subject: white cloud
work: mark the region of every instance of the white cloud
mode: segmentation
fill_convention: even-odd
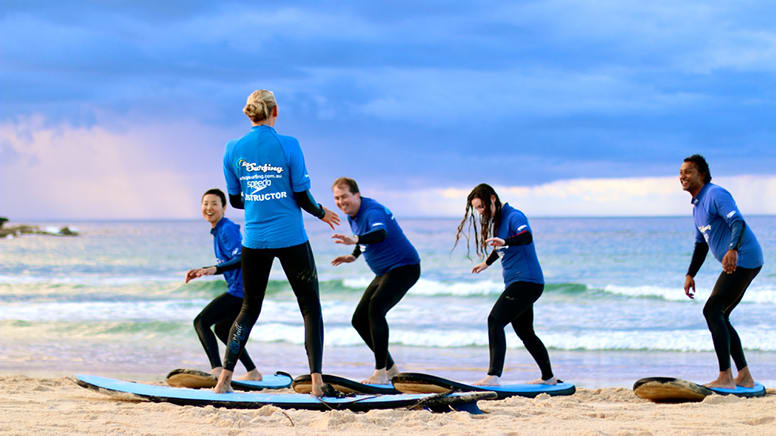
[[[104,127],[82,127],[49,123],[40,116],[0,124],[0,214],[14,219],[29,218],[43,219],[70,218],[103,219],[192,218],[198,216],[199,195],[208,187],[223,187],[220,159],[225,132],[202,127],[162,124],[110,130]],[[529,216],[638,216],[689,215],[691,211],[689,195],[682,191],[676,176],[641,178],[585,178],[556,181],[538,185],[494,186],[502,199],[521,209]],[[400,216],[462,216],[470,187],[439,186],[420,190],[364,190],[364,195],[377,198]],[[714,181],[730,191],[744,214],[776,214],[776,175],[740,175],[715,177]],[[328,191],[320,198],[327,203]],[[230,211],[238,217],[239,211]]]
[[[534,186],[494,186],[501,199],[524,211],[528,216],[650,216],[687,215],[692,213],[689,194],[682,190],[676,176],[645,178],[597,178],[562,180]],[[395,213],[406,216],[463,216],[466,198],[471,188],[450,187],[429,189],[411,192],[384,191],[376,192],[365,192],[365,196],[373,196],[391,207]],[[714,182],[730,191],[744,215],[761,214],[776,214],[776,175],[740,175],[714,178]]]

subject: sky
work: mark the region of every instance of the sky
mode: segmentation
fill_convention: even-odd
[[[224,143],[245,134],[251,126],[242,112],[246,97],[255,89],[273,89],[278,101],[277,131],[300,139],[316,200],[334,209],[329,186],[339,175],[356,178],[364,195],[382,201],[400,216],[462,216],[468,191],[482,181],[495,186],[503,198],[532,216],[690,215],[689,195],[681,190],[677,178],[683,157],[699,152],[708,158],[714,180],[732,192],[744,214],[776,214],[776,30],[771,23],[776,7],[769,1],[474,1],[308,2],[110,1],[35,2],[4,0],[0,15],[4,38],[0,39],[0,215],[13,219],[160,219],[197,218],[201,193],[210,187],[225,187],[221,167]]]

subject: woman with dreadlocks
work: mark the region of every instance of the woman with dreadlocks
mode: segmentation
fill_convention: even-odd
[[[555,385],[558,381],[553,374],[547,349],[535,333],[533,327],[533,305],[542,294],[544,287],[544,278],[540,267],[527,218],[523,213],[506,203],[502,205],[496,192],[491,186],[483,183],[476,186],[468,196],[464,218],[458,226],[455,246],[463,233],[467,241],[467,254],[469,249],[470,233],[474,235],[475,251],[478,257],[484,258],[489,245],[494,248],[485,261],[474,266],[471,273],[481,273],[501,257],[505,289],[493,307],[488,317],[490,363],[487,376],[474,384],[488,386],[498,386],[503,369],[506,351],[506,340],[504,329],[510,322],[516,333],[541,370],[541,378],[530,383]]]

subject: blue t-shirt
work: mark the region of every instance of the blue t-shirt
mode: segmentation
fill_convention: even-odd
[[[507,287],[512,283],[520,281],[544,284],[544,277],[538,259],[533,241],[529,244],[496,248],[502,263],[504,283]],[[505,203],[501,210],[501,218],[498,229],[496,229],[496,237],[506,239],[531,230],[526,216],[520,211]]]
[[[696,228],[696,242],[706,242],[713,256],[721,262],[729,247],[731,235],[731,225],[737,221],[745,222],[731,194],[723,188],[711,183],[704,185],[696,197],[692,199],[694,221]],[[761,247],[750,227],[746,224],[738,254],[737,266],[745,268],[756,268],[762,266],[764,262]]]
[[[218,265],[240,256],[242,250],[240,229],[239,225],[224,217],[216,225],[210,232],[214,237],[214,250]],[[223,272],[224,279],[226,280],[228,287],[228,293],[237,297],[243,298],[243,285],[241,267]]]
[[[361,245],[366,262],[371,269],[378,277],[393,269],[401,266],[419,264],[421,260],[416,250],[407,238],[398,224],[394,216],[390,210],[373,199],[362,197],[360,208],[354,217],[347,217],[354,234],[361,235],[382,228],[387,232],[384,240],[378,243]]]
[[[310,188],[310,181],[305,165],[301,147],[295,138],[278,134],[274,128],[262,125],[253,127],[245,136],[227,143],[225,152],[223,165],[228,194],[234,195],[241,194],[245,207],[245,237],[242,245],[253,249],[282,248],[301,244],[309,240],[304,228],[301,210],[294,197],[294,192],[304,192]]]

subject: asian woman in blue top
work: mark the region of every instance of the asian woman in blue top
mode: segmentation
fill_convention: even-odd
[[[535,249],[531,230],[527,219],[523,213],[507,204],[502,204],[495,190],[485,183],[475,186],[467,198],[465,215],[458,227],[456,237],[456,246],[462,234],[466,236],[468,250],[469,230],[474,235],[475,254],[483,258],[489,245],[494,248],[485,261],[474,266],[471,273],[480,273],[501,257],[504,281],[506,288],[493,307],[488,317],[488,328],[490,355],[490,365],[486,376],[474,384],[490,386],[500,385],[506,351],[505,326],[511,323],[516,333],[541,370],[541,378],[530,382],[553,385],[558,382],[553,374],[547,349],[535,333],[533,327],[533,305],[543,293],[544,279]],[[464,229],[469,223],[469,229]]]
[[[278,134],[274,128],[278,115],[278,107],[273,93],[267,90],[256,90],[249,96],[243,111],[251,120],[252,128],[246,135],[227,143],[223,161],[223,168],[230,201],[234,208],[245,209],[245,229],[242,252],[242,269],[245,294],[241,310],[231,329],[223,368],[214,391],[218,393],[229,392],[233,369],[246,344],[251,330],[258,318],[268,282],[273,260],[278,258],[295,295],[304,320],[305,344],[312,381],[311,395],[323,396],[323,385],[321,373],[323,330],[317,272],[312,252],[304,226],[300,208],[319,218],[333,229],[341,221],[335,213],[315,202],[309,190],[311,186],[301,147],[295,138]]]
[[[692,196],[693,212],[695,228],[695,245],[690,265],[685,277],[684,289],[688,298],[694,298],[695,286],[694,278],[702,265],[709,251],[722,265],[722,270],[704,307],[703,313],[710,331],[718,360],[719,376],[705,386],[718,388],[753,387],[754,381],[745,358],[742,343],[729,318],[731,313],[742,299],[749,285],[760,271],[764,263],[762,249],[752,230],[748,227],[731,194],[721,187],[712,183],[709,167],[704,157],[696,154],[685,158],[680,168],[680,181],[682,188]],[[738,371],[737,376],[733,378],[730,362],[731,355]]]
[[[185,282],[208,275],[222,274],[229,287],[226,292],[212,300],[194,319],[194,327],[211,364],[211,373],[218,378],[223,369],[216,338],[227,344],[230,327],[241,310],[243,299],[243,284],[240,266],[241,260],[241,239],[240,226],[224,216],[226,209],[226,195],[219,189],[215,188],[207,191],[202,195],[201,210],[203,216],[211,225],[211,233],[214,238],[214,250],[217,261],[216,265],[192,269],[186,273]],[[245,350],[239,357],[247,372],[243,380],[261,380],[262,376]]]

